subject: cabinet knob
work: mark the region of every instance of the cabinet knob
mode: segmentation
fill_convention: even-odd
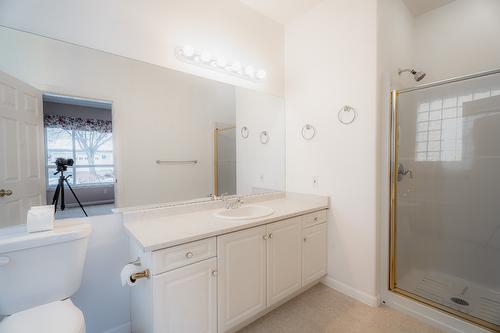
[[[186,254],[186,258],[190,259],[191,258],[193,257],[193,253],[191,252],[187,252]]]
[[[318,221],[318,217],[314,217],[314,221],[317,222]]]
[[[218,274],[217,270],[213,270],[211,274],[213,275],[211,276],[215,276],[214,277],[218,275]]]
[[[269,235],[270,240],[271,239],[273,238],[273,234],[271,232]]]
[[[267,240],[268,236],[267,235],[263,235],[262,239],[263,237],[263,240]]]
[[[305,242],[307,242],[307,238],[305,236],[303,240]]]

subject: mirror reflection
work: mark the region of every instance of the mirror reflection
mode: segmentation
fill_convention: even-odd
[[[1,27],[0,79],[2,111],[0,116],[7,144],[2,152],[3,168],[0,181],[1,188],[13,191],[0,202],[1,227],[25,222],[27,210],[34,205],[57,203],[56,218],[109,214],[114,207],[122,208],[196,200],[206,200],[223,195],[241,195],[284,190],[284,102],[282,98],[131,59],[7,28]],[[265,143],[260,137],[263,132],[268,133]]]

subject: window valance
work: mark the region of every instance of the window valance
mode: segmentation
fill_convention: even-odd
[[[73,117],[53,115],[44,115],[44,126],[48,128],[58,128],[68,130],[90,131],[94,131],[104,133],[112,133],[112,121],[107,120],[93,119],[88,119]]]

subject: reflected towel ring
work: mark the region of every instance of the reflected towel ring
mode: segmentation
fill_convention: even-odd
[[[268,143],[270,139],[269,132],[265,131],[262,131],[260,134],[260,140],[262,144],[266,144]]]
[[[240,133],[241,131],[241,135],[243,139],[244,138],[245,139],[249,137],[249,131],[247,127],[245,125],[243,128],[242,126]]]
[[[302,137],[306,140],[310,140],[314,138],[316,134],[316,130],[314,126],[309,124],[307,124],[303,126],[301,131]]]
[[[353,107],[346,105],[339,110],[338,114],[338,118],[341,123],[345,125],[348,125],[354,122],[357,116],[357,112],[356,111]]]

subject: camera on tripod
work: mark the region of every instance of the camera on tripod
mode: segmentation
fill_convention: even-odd
[[[85,215],[88,216],[83,206],[72,188],[67,179],[72,175],[64,176],[64,172],[67,171],[68,166],[74,166],[74,159],[56,158],[55,163],[57,170],[54,175],[60,174],[58,181],[58,184],[54,193],[52,203],[54,206],[55,212],[57,212],[58,203],[60,198],[60,210],[64,212],[65,206],[65,199],[64,188],[65,184],[70,190],[77,202],[80,207]]]
[[[69,166],[73,166],[74,164],[74,160],[72,159],[58,158],[55,160],[55,164],[57,168],[57,172],[54,174],[56,174],[61,171],[67,171],[67,167]]]

